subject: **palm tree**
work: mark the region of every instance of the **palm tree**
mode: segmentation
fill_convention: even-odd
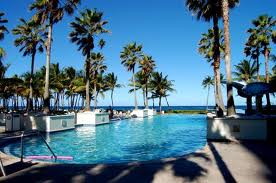
[[[276,24],[276,20],[273,20],[273,17],[271,17],[267,15],[261,15],[255,20],[253,20],[254,29],[250,29],[253,31],[256,30],[257,35],[257,39],[260,44],[261,48],[262,48],[262,52],[265,58],[265,70],[266,82],[269,83],[269,63],[268,65],[269,55],[271,50],[270,45],[271,42],[276,43],[276,30],[274,30]]]
[[[256,79],[257,69],[257,63],[255,60],[251,65],[251,61],[246,60],[242,60],[241,62],[234,66],[236,71],[232,73],[237,77],[238,82],[239,81],[243,81],[247,83],[249,83]]]
[[[159,110],[161,113],[162,109],[162,100],[163,96],[165,98],[168,105],[169,106],[167,98],[169,96],[168,93],[171,92],[176,91],[173,88],[173,82],[172,80],[168,80],[168,76],[163,77],[163,74],[158,72],[154,72],[152,75],[152,78],[150,82],[150,85],[153,92],[154,96],[158,96],[159,100]]]
[[[156,65],[155,66],[155,61],[153,60],[151,56],[143,55],[141,62],[140,60],[140,64],[139,68],[141,69],[141,73],[143,77],[145,85],[145,104],[146,110],[149,106],[148,105],[148,86],[149,80],[154,69]]]
[[[91,67],[92,79],[94,86],[94,104],[94,111],[97,107],[97,87],[98,75],[101,75],[106,71],[107,67],[103,62],[104,60],[104,56],[100,53],[92,53],[90,58],[91,60]]]
[[[123,48],[123,50],[120,55],[121,61],[122,59],[121,63],[127,70],[128,71],[132,71],[132,79],[134,87],[134,94],[135,110],[138,109],[137,99],[136,95],[136,91],[135,72],[135,66],[140,62],[142,54],[142,45],[138,45],[134,42],[127,45]]]
[[[199,45],[198,52],[202,55],[204,56],[208,63],[209,62],[210,62],[214,69],[214,90],[216,105],[219,109],[218,113],[219,115],[223,114],[224,109],[225,110],[222,96],[221,89],[221,79],[220,74],[221,76],[219,62],[214,60],[215,38],[214,29],[209,29],[207,33],[203,33],[202,36],[201,40],[199,41]],[[219,30],[219,52],[220,54],[224,52],[224,45],[222,32],[223,31]]]
[[[202,85],[205,90],[207,87],[207,94],[206,109],[206,113],[208,111],[208,107],[209,95],[210,88],[213,84],[214,86],[214,81],[211,76],[206,76],[202,82]]]
[[[55,63],[57,64],[51,64],[50,76],[51,76],[50,84],[50,88],[54,91],[55,94],[54,99],[54,108],[55,110],[59,110],[60,98],[62,98],[62,105],[64,105],[63,97],[64,91],[65,93],[66,84],[68,83],[68,79],[66,73],[62,70],[60,69],[59,64],[60,63]]]
[[[143,98],[143,103],[145,108],[146,106],[146,83],[144,78],[144,74],[143,76],[142,71],[137,71],[139,72],[135,73],[134,79],[135,77],[135,89],[134,87],[134,83],[131,79],[130,82],[129,86],[132,88],[129,91],[129,93],[134,93],[132,92],[137,91],[141,89],[142,90]]]
[[[221,7],[220,1],[208,0],[186,0],[186,5],[188,8],[192,13],[192,14],[196,15],[198,20],[202,19],[205,21],[210,22],[212,19],[213,23],[214,39],[213,56],[214,62],[214,66],[216,70],[215,79],[215,85],[217,89],[215,97],[216,97],[216,105],[219,107],[217,116],[218,115],[223,115],[224,103],[223,105],[221,90],[219,89],[220,85],[220,43],[219,28],[218,23],[219,25],[219,18],[222,16]],[[238,0],[229,0],[229,7],[232,8],[240,1]]]
[[[275,63],[276,63],[276,55],[270,55],[269,59]],[[275,64],[272,69],[273,73],[273,77],[274,76],[276,75],[276,64]]]
[[[244,60],[239,63],[240,64],[235,65],[235,69],[236,71],[232,73],[237,77],[238,82],[239,81],[245,81],[243,82],[249,83],[255,80],[257,72],[258,72],[257,68],[257,61],[256,63],[255,59],[251,65],[251,62],[247,60]],[[252,98],[253,97],[249,96],[247,98],[247,113],[251,113],[252,109]]]
[[[224,28],[224,33],[225,51],[225,64],[226,70],[227,88],[227,116],[231,116],[236,114],[234,101],[233,94],[232,80],[231,71],[231,57],[230,42],[229,23],[229,7],[231,7],[231,0],[221,0],[222,2],[222,13]],[[236,2],[234,2],[234,6]]]
[[[111,90],[111,98],[112,108],[114,107],[113,100],[113,95],[115,88],[120,88],[124,86],[121,84],[116,83],[118,82],[118,79],[116,75],[112,72],[113,73],[108,73],[105,78],[108,89]]]
[[[14,42],[14,43],[16,47],[20,47],[20,52],[23,51],[23,56],[31,56],[31,67],[30,80],[29,84],[30,94],[27,109],[27,111],[33,110],[33,80],[34,68],[35,56],[37,52],[38,51],[42,53],[43,51],[44,44],[44,40],[46,39],[47,34],[45,31],[45,27],[41,26],[33,21],[33,20],[27,22],[26,20],[22,19],[20,19],[21,24],[19,25],[14,29],[13,30],[13,34],[18,36],[17,40],[16,38]]]
[[[2,18],[5,14],[1,12],[0,13],[0,41],[4,39],[4,37],[5,33],[9,33],[8,32],[7,28],[3,25],[1,24],[4,24],[8,22],[8,20]],[[5,55],[5,52],[3,48],[1,46],[0,48],[0,66],[2,66],[2,59]]]
[[[70,38],[72,42],[77,44],[78,46],[78,50],[82,50],[82,54],[86,57],[85,65],[85,69],[86,91],[86,110],[89,111],[90,109],[90,89],[89,91],[90,85],[89,87],[90,81],[90,58],[91,52],[94,48],[94,42],[95,36],[100,34],[110,32],[103,27],[107,24],[107,21],[103,21],[102,19],[103,13],[95,10],[90,10],[86,9],[85,11],[80,13],[80,17],[76,17],[74,22],[71,23],[71,28],[72,26],[73,30],[70,34]]]
[[[50,109],[50,105],[49,80],[50,65],[51,51],[52,37],[53,25],[57,23],[63,19],[64,13],[71,15],[74,13],[74,10],[80,2],[80,0],[67,0],[63,1],[59,0],[36,0],[35,2],[31,4],[30,9],[31,10],[35,10],[36,12],[33,18],[34,20],[40,24],[42,24],[46,23],[48,26],[48,33],[46,47],[46,72],[45,79],[44,100],[44,113],[49,113]]]

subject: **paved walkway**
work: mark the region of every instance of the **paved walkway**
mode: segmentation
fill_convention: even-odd
[[[114,165],[77,165],[61,164],[39,163],[30,162],[20,163],[18,159],[2,154],[1,154],[8,176],[0,178],[0,182],[89,182],[98,182],[102,183],[107,182],[113,183],[118,182],[134,182],[145,183],[152,182],[157,183],[200,182],[204,183],[208,182],[212,183],[233,182],[257,183],[276,182],[276,145],[258,142],[236,143],[229,143],[209,142],[205,148],[197,152],[187,156],[179,158],[172,158],[159,161],[144,163],[138,163]]]

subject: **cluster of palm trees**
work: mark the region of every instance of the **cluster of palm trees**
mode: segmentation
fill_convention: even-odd
[[[65,14],[72,15],[80,2],[80,0],[37,0],[30,5],[30,10],[35,12],[30,20],[20,19],[20,24],[11,32],[18,37],[14,41],[15,46],[19,47],[19,51],[23,53],[23,56],[31,56],[31,72],[23,75],[24,85],[28,84],[29,88],[22,97],[28,98],[27,105],[27,110],[33,110],[33,103],[34,105],[39,97],[44,114],[50,113],[50,107],[51,97],[54,97],[54,108],[58,108],[60,100],[64,101],[64,95],[70,96],[71,107],[74,106],[78,98],[75,99],[75,95],[80,96],[86,100],[85,105],[85,110],[90,110],[90,101],[92,97],[95,102],[94,106],[97,107],[97,95],[111,88],[113,94],[114,88],[119,87],[117,83],[117,77],[112,73],[103,75],[107,68],[104,64],[104,57],[102,53],[93,51],[98,40],[98,46],[101,50],[106,42],[102,39],[97,40],[100,34],[110,32],[103,27],[107,22],[102,19],[103,13],[96,10],[85,10],[80,12],[80,16],[75,18],[75,21],[71,23],[72,32],[70,34],[70,40],[78,46],[78,50],[80,50],[85,57],[85,72],[77,74],[72,67],[66,68],[61,72],[58,64],[51,64],[51,49],[53,38],[53,27],[62,20]],[[36,52],[42,53],[46,49],[46,64],[41,70],[34,73],[34,67]],[[5,14],[1,13],[0,16],[1,29],[0,34],[2,40],[6,31],[6,27],[1,25],[8,21],[1,17]],[[4,80],[4,72],[8,66],[1,65],[1,75]],[[2,59],[5,54],[1,47],[1,64]],[[40,82],[35,83],[37,74]],[[37,94],[36,87],[40,88]],[[6,84],[2,80],[0,84]],[[15,96],[11,91],[10,95]],[[106,83],[108,77],[109,84]],[[9,97],[5,97],[6,102]],[[41,84],[45,85],[42,88]],[[69,80],[71,82],[66,84]]]
[[[134,94],[134,101],[135,109],[138,109],[138,105],[137,101],[136,92],[137,90],[141,89],[143,94],[144,107],[147,109],[149,108],[148,100],[151,99],[153,100],[153,108],[154,106],[154,99],[157,98],[159,99],[159,111],[162,111],[162,98],[166,99],[168,105],[167,97],[169,96],[169,93],[174,91],[173,86],[173,81],[168,79],[168,76],[163,76],[162,72],[155,72],[156,64],[152,57],[144,53],[142,49],[142,45],[138,45],[136,42],[128,44],[124,48],[120,55],[121,60],[121,64],[128,70],[126,71],[132,72],[132,77],[130,86],[133,88],[129,92]],[[138,64],[139,71],[135,73]],[[151,93],[150,98],[147,94]]]
[[[97,107],[97,99],[99,94],[102,95],[109,90],[111,91],[111,102],[113,108],[113,97],[114,89],[122,86],[118,81],[117,76],[113,73],[106,73],[107,67],[104,61],[104,56],[101,51],[104,47],[106,43],[100,36],[110,32],[105,27],[108,22],[103,19],[103,13],[96,10],[87,9],[83,11],[79,11],[79,16],[75,17],[74,21],[69,24],[72,29],[69,35],[71,42],[77,45],[78,49],[85,58],[84,63],[85,71],[77,71],[71,67],[60,69],[58,64],[51,64],[51,53],[52,41],[54,40],[53,33],[54,26],[62,20],[65,14],[72,16],[81,0],[37,0],[30,5],[30,9],[34,14],[30,20],[20,19],[20,24],[15,27],[12,32],[16,37],[14,44],[24,56],[30,56],[31,60],[31,70],[20,77],[16,75],[10,78],[5,78],[5,73],[10,65],[3,65],[2,61],[5,54],[4,50],[0,47],[0,63],[1,89],[0,94],[2,99],[4,108],[8,108],[12,100],[14,109],[18,109],[18,106],[26,106],[26,111],[41,110],[47,115],[50,111],[50,105],[55,110],[63,109],[65,105],[64,102],[66,97],[71,109],[75,109],[81,101],[81,105],[86,111],[90,111],[90,103],[93,98],[95,110]],[[142,46],[138,46],[134,43],[126,46],[121,54],[122,63],[130,70],[133,71],[133,89],[136,96],[136,90],[142,88],[144,92],[145,100],[145,106],[148,107],[148,96],[149,90],[152,94],[151,98],[159,98],[161,106],[161,97],[167,97],[169,91],[173,91],[172,86],[172,81],[167,80],[167,76],[163,77],[162,73],[154,73],[155,64],[152,57],[142,54]],[[46,50],[46,65],[39,70],[35,72],[35,59],[37,53],[42,53]],[[0,40],[4,39],[4,33],[8,33],[7,28],[3,25],[8,22],[3,17],[5,13],[0,13]],[[152,78],[160,79],[163,81],[153,86]],[[135,65],[139,65],[140,71],[135,73]],[[137,108],[137,100],[135,95],[135,108]],[[21,104],[17,103],[21,100]]]
[[[186,0],[186,5],[191,12],[196,16],[198,20],[202,19],[208,22],[212,20],[213,24],[213,28],[208,30],[207,33],[202,34],[202,38],[199,43],[199,53],[203,55],[206,60],[210,62],[214,69],[214,78],[207,76],[202,83],[203,86],[208,88],[212,85],[214,85],[214,93],[218,116],[223,116],[224,104],[221,89],[221,79],[220,66],[221,58],[224,58],[226,69],[227,97],[227,115],[230,116],[235,114],[235,108],[233,96],[231,62],[230,44],[229,25],[229,10],[235,7],[239,2],[239,0],[221,0],[217,1],[209,0]],[[270,46],[271,40],[275,42],[275,38],[276,34],[273,28],[275,25],[275,20],[267,15],[263,15],[253,22],[255,27],[248,30],[250,36],[246,44],[245,53],[252,59],[256,59],[261,53],[266,54],[266,60],[268,60],[268,56],[270,52]],[[220,30],[219,25],[219,20],[221,17],[223,21],[223,30]],[[267,71],[267,80],[265,81],[269,82],[268,71]],[[258,62],[256,67],[259,67]],[[262,52],[260,48],[260,47],[262,47]],[[268,63],[267,66],[267,70],[268,70]]]
[[[186,0],[186,5],[193,15],[197,15],[196,16],[198,20],[202,19],[205,21],[210,22],[212,19],[213,25],[212,30],[209,30],[208,33],[212,34],[212,40],[207,41],[200,41],[200,46],[210,50],[204,51],[199,48],[199,52],[204,55],[207,60],[212,61],[212,65],[214,68],[214,83],[215,99],[217,110],[217,116],[223,116],[224,106],[220,85],[221,84],[220,77],[221,48],[223,48],[224,52],[224,59],[226,68],[227,90],[227,116],[235,115],[235,108],[233,96],[232,83],[231,68],[230,45],[229,22],[229,9],[234,8],[239,2],[239,0],[221,0],[217,1],[211,0]],[[219,30],[219,19],[222,18],[224,27],[223,32],[224,33],[223,37],[224,45],[221,44],[221,37],[222,31]]]
[[[30,110],[39,111],[43,109],[43,95],[45,80],[45,75],[46,69],[44,65],[43,67],[38,70],[34,73],[27,72],[19,76],[15,75],[10,78],[2,78],[0,83],[1,87],[0,92],[4,109],[8,110],[10,106],[14,110],[31,107]],[[58,111],[66,109],[73,110],[83,109],[84,105],[86,89],[85,80],[85,75],[83,71],[77,71],[72,67],[68,67],[61,69],[58,63],[52,63],[50,66],[50,80],[49,85],[51,93],[50,99],[51,97],[50,103],[54,111]],[[123,86],[118,84],[117,77],[113,72],[102,75],[99,75],[97,81],[96,90],[97,94],[104,96],[106,91],[111,91],[111,95],[112,103],[113,105],[113,95],[114,89]],[[33,99],[32,104],[29,103],[30,93],[30,78],[32,78],[32,95]],[[92,97],[94,90],[90,89],[90,95]],[[90,86],[94,85],[95,81],[91,80]],[[90,79],[94,76],[90,75]],[[92,98],[96,103],[96,99]]]
[[[272,69],[272,73],[269,72],[270,70],[268,62],[270,60],[275,62],[276,58],[274,55],[270,54],[272,50],[270,45],[273,43],[276,44],[276,31],[275,29],[276,25],[276,21],[271,17],[267,15],[260,15],[258,18],[252,21],[253,27],[248,29],[249,37],[245,45],[244,52],[246,57],[249,57],[249,59],[244,59],[234,66],[235,70],[233,73],[235,77],[234,80],[241,81],[247,83],[263,81],[262,82],[270,83],[274,81],[276,76],[276,63]],[[212,45],[214,37],[212,30],[209,30],[208,33],[202,34],[202,38],[200,42],[199,52],[206,56],[204,57],[211,58],[208,54],[212,55]],[[214,80],[211,76],[206,76],[203,81],[202,84],[204,88],[208,88],[208,97],[209,93],[210,86],[214,85]],[[265,74],[263,75],[260,74],[260,57],[262,55],[264,56],[265,68]],[[256,99],[257,108],[261,113],[262,100],[262,96],[257,96]],[[247,100],[248,106],[252,105],[251,96]],[[267,96],[267,104],[270,108],[270,101],[268,93]],[[223,38],[222,36],[220,45],[223,45],[224,45]],[[222,46],[221,53],[224,51]],[[207,107],[208,105],[208,98],[207,100]]]

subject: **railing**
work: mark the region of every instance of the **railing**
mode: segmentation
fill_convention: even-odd
[[[56,162],[57,158],[57,157],[50,147],[46,140],[45,139],[39,131],[36,131],[37,135],[40,136],[50,152],[51,152]],[[23,162],[24,154],[24,142],[23,144],[24,136],[25,132],[23,131],[21,135],[21,162]]]

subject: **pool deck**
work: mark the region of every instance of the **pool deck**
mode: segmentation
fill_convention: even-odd
[[[272,144],[264,142],[242,142],[238,143],[208,142],[205,148],[189,155],[177,158],[171,158],[143,163],[118,164],[108,165],[100,164],[96,165],[78,164],[57,164],[30,162],[20,163],[18,158],[11,157],[1,153],[0,155],[5,166],[6,172],[8,176],[0,178],[0,182],[79,182],[98,182],[103,183],[108,182],[112,183],[119,182],[134,182],[145,183],[152,182],[157,183],[200,182],[204,183],[209,182],[213,183],[232,182],[242,182],[257,183],[276,182],[276,144]],[[12,137],[4,137],[0,135],[1,140]]]

